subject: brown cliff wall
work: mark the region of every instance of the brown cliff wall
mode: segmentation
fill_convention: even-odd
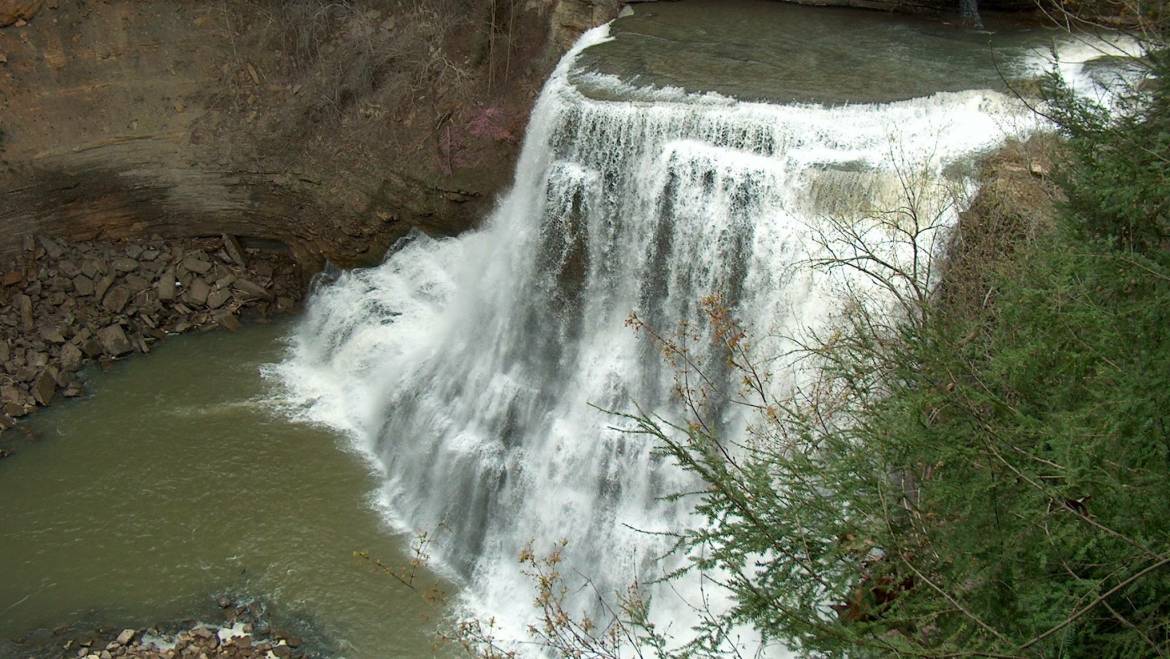
[[[455,233],[474,226],[509,182],[532,102],[555,59],[585,29],[615,17],[624,0],[228,0],[216,3],[171,0],[0,0],[0,17],[12,24],[0,29],[0,264],[16,255],[24,235],[41,234],[74,239],[118,239],[156,234],[173,237],[228,234],[280,240],[309,268],[327,258],[344,266],[377,261],[393,241],[415,226],[431,233]],[[786,0],[814,4],[842,4],[892,10],[947,9],[953,0]]]
[[[474,225],[509,181],[531,103],[552,60],[585,14],[563,11],[557,1],[467,0],[328,2],[312,0],[199,3],[176,0],[59,0],[48,2],[25,26],[23,19],[0,32],[0,259],[13,257],[26,234],[48,234],[74,239],[231,234],[281,240],[305,262],[328,258],[345,265],[376,261],[392,241],[414,226],[435,233],[454,233]],[[607,21],[613,14],[602,10],[588,12],[588,21]]]

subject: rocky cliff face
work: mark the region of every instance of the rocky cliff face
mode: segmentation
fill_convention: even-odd
[[[0,35],[0,260],[15,257],[24,235],[37,234],[76,239],[229,234],[282,241],[303,263],[330,259],[344,265],[376,261],[396,238],[415,226],[434,233],[453,233],[473,225],[508,181],[532,100],[556,52],[582,29],[613,17],[617,0],[530,1],[516,0],[433,0],[423,3],[377,0],[347,2],[232,0],[221,3],[53,0],[46,3],[0,0],[0,16],[17,16]]]
[[[554,60],[583,30],[617,16],[624,0],[227,0],[215,4],[173,0],[0,0],[0,262],[16,257],[24,235],[52,235],[72,240],[227,235],[281,241],[310,270],[327,258],[345,266],[378,261],[392,242],[414,227],[433,233],[454,233],[473,226],[509,182],[531,104]],[[945,9],[958,0],[786,0],[896,10]],[[993,0],[1000,5],[1032,0]]]

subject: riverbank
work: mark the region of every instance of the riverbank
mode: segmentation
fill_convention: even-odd
[[[87,241],[72,243],[45,237],[26,237],[18,260],[0,268],[0,431],[12,429],[20,419],[62,397],[82,396],[85,385],[77,373],[89,363],[104,365],[137,353],[150,353],[152,345],[170,335],[221,328],[233,331],[249,318],[262,319],[297,308],[303,295],[305,277],[287,252],[268,244],[250,245],[228,235],[212,238],[181,239],[122,242]],[[0,458],[8,451],[0,443]]]
[[[140,659],[168,659],[191,656],[195,657],[245,659],[263,657],[281,659],[306,659],[329,655],[328,643],[318,638],[308,639],[299,634],[275,625],[268,614],[268,607],[264,602],[236,600],[221,595],[217,600],[218,613],[214,616],[220,622],[209,622],[195,618],[165,623],[145,628],[125,628],[68,626],[30,638],[0,642],[0,649],[12,656],[54,658],[110,659],[117,657]]]

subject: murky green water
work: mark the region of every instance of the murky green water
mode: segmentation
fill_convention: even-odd
[[[611,31],[614,40],[587,50],[578,68],[610,74],[640,86],[676,87],[693,92],[714,92],[748,101],[840,103],[892,101],[920,97],[939,92],[972,89],[1004,89],[1004,79],[1025,74],[1014,65],[1026,51],[1051,44],[1057,33],[1011,14],[985,14],[986,30],[971,30],[939,19],[842,8],[815,8],[763,0],[689,0],[685,2],[638,4],[632,15],[616,20]],[[605,95],[586,84],[581,86],[592,95]]]
[[[349,657],[430,656],[439,609],[352,554],[364,550],[392,565],[403,565],[410,540],[390,531],[370,503],[376,479],[359,457],[344,450],[344,441],[323,430],[290,423],[273,412],[257,367],[280,357],[280,336],[289,326],[274,325],[170,339],[148,358],[119,363],[107,372],[89,374],[93,398],[59,404],[34,417],[27,427],[42,439],[19,445],[15,456],[0,462],[0,639],[11,639],[37,628],[84,621],[139,627],[186,617],[213,616],[215,594],[226,592],[269,598],[277,621],[306,619],[321,632],[336,639]],[[419,589],[446,585],[425,574],[419,576]]]

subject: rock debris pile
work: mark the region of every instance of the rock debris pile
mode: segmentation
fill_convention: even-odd
[[[69,244],[49,238],[27,237],[17,263],[0,264],[0,431],[13,427],[16,419],[52,402],[59,394],[72,398],[84,392],[76,372],[89,362],[105,363],[135,353],[148,353],[152,344],[168,335],[217,327],[239,329],[241,316],[262,318],[297,307],[304,285],[297,264],[285,253],[243,247],[234,236],[219,237],[120,243],[94,241]]]

